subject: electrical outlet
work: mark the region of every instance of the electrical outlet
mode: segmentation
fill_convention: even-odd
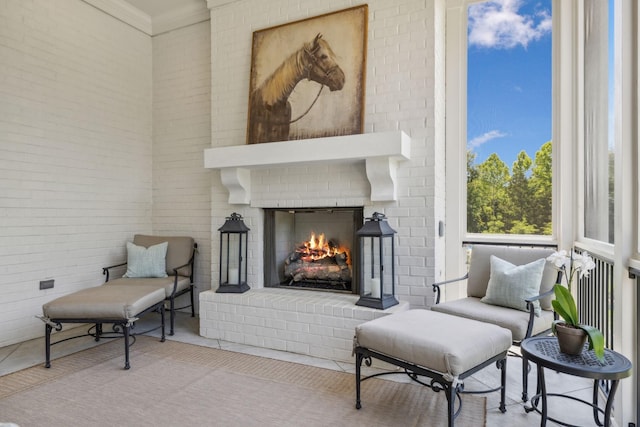
[[[50,280],[46,280],[40,281],[40,290],[49,289],[54,287],[54,279],[48,279]]]

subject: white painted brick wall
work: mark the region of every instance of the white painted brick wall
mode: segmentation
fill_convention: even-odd
[[[385,212],[398,232],[398,298],[419,307],[430,304],[430,284],[441,259],[434,227],[444,202],[442,113],[434,110],[434,100],[442,94],[441,41],[433,29],[442,27],[442,0],[431,2],[409,0],[369,2],[365,133],[401,129],[412,135],[412,159],[398,170],[400,197],[397,202],[371,204],[363,169],[334,165],[307,175],[297,167],[253,175],[253,187],[265,186],[252,206],[230,206],[218,174],[200,170],[208,119],[213,146],[245,144],[251,31],[360,4],[344,0],[320,2],[245,1],[212,9],[210,48],[202,41],[206,31],[199,25],[158,36],[153,43],[149,37],[79,0],[60,2],[7,0],[0,2],[0,174],[0,326],[0,346],[43,334],[41,324],[33,318],[43,303],[59,295],[101,282],[100,266],[124,259],[124,242],[137,232],[192,234],[201,244],[200,257],[214,262],[199,264],[200,287],[217,286],[217,229],[232,211],[242,212],[250,228],[250,279],[253,288],[262,288],[262,206],[364,205],[366,216],[375,211]],[[38,291],[38,280],[56,278],[56,287],[50,291]],[[207,116],[205,102],[207,85],[201,81],[210,75],[211,115]],[[174,209],[173,201],[189,203],[190,207]],[[206,48],[211,50],[211,68],[208,74]],[[187,52],[174,62],[169,58],[183,50]],[[282,343],[284,333],[270,338]],[[310,189],[319,195],[313,199],[307,194]],[[267,331],[271,326],[250,325]],[[208,190],[205,183],[210,178],[213,185]],[[152,83],[159,85],[152,94]]]
[[[192,236],[198,244],[195,275],[196,293],[211,288],[211,213],[211,172],[203,168],[203,151],[211,145],[211,125],[210,94],[211,80],[210,57],[210,22],[203,22],[153,37],[153,230],[155,234]],[[185,305],[189,299],[185,295],[178,305]]]
[[[249,283],[254,288],[263,288],[263,229],[261,207],[341,206],[364,205],[366,217],[375,211],[384,212],[389,218],[390,225],[398,231],[397,242],[398,263],[397,296],[415,307],[429,306],[432,301],[431,283],[441,274],[434,269],[443,267],[444,246],[437,236],[437,223],[444,211],[444,111],[436,111],[434,105],[444,105],[442,97],[444,87],[443,34],[436,28],[444,28],[443,0],[373,0],[367,2],[369,8],[366,86],[365,132],[403,130],[412,137],[411,161],[402,163],[398,170],[398,202],[372,203],[369,199],[369,187],[363,166],[327,165],[316,168],[298,167],[272,168],[253,173],[251,182],[253,198],[251,206],[228,205],[226,192],[217,172],[213,173],[212,201],[212,241],[219,239],[217,229],[228,215],[235,211],[242,214],[251,230],[249,238]],[[354,6],[361,3],[343,0],[318,1],[247,0],[229,4],[212,9],[211,32],[212,72],[212,147],[245,144],[252,31]],[[212,245],[212,266],[213,288],[218,287],[218,249]]]
[[[152,163],[151,126],[151,41],[149,37],[79,0],[2,0],[0,4],[0,347],[44,334],[44,325],[33,316],[41,313],[42,304],[62,294],[102,283],[101,267],[124,258],[124,242],[136,232],[151,232]],[[43,291],[38,289],[39,280],[55,278],[55,288]]]

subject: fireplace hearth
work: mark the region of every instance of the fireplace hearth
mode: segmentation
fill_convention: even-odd
[[[265,209],[265,287],[282,287],[331,291],[338,292],[357,293],[357,274],[352,263],[356,246],[355,232],[362,224],[363,208],[348,208]]]

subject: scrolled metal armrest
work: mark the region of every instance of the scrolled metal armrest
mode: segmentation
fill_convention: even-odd
[[[524,338],[528,338],[532,335],[534,321],[535,317],[535,308],[533,302],[538,301],[546,297],[551,296],[555,293],[553,287],[551,289],[541,294],[531,297],[525,299],[526,307],[529,312],[529,319],[528,324],[527,331]],[[554,319],[558,320],[558,315],[554,312]]]
[[[193,273],[193,255],[192,257],[186,264],[173,268],[174,276],[174,285],[172,293],[172,297],[177,292],[178,276],[178,271],[183,268],[185,268],[189,266],[191,266]],[[190,278],[191,278],[192,281],[192,275]]]
[[[185,264],[174,268],[173,269],[174,273],[177,277],[178,273],[178,269],[179,270],[186,267],[191,265],[191,261],[190,261]]]
[[[102,274],[107,276],[106,277],[105,282],[108,282],[109,280],[109,270],[114,268],[119,267],[126,265],[127,265],[127,262],[123,262],[125,263],[120,263],[115,265],[104,267],[102,269]]]
[[[532,297],[526,298],[525,299],[528,305],[535,301],[540,300],[543,298],[550,296],[554,294],[554,291],[552,287],[551,289],[541,294]]]
[[[439,282],[432,283],[432,287],[435,294],[435,304],[438,304],[440,300],[441,293],[440,286],[446,285],[448,284],[457,282],[468,279],[468,273],[462,277]]]

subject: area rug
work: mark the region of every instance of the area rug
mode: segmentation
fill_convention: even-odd
[[[131,349],[131,370],[123,370],[122,342],[111,342],[52,361],[50,370],[38,365],[0,378],[0,423],[14,423],[22,427],[42,426],[215,426],[446,426],[446,397],[422,386],[373,378],[362,383],[362,409],[355,410],[355,379],[354,374],[172,341],[161,343],[152,337],[139,337]],[[486,419],[486,401],[484,397],[464,395],[462,411],[455,422],[456,426],[484,426]]]

